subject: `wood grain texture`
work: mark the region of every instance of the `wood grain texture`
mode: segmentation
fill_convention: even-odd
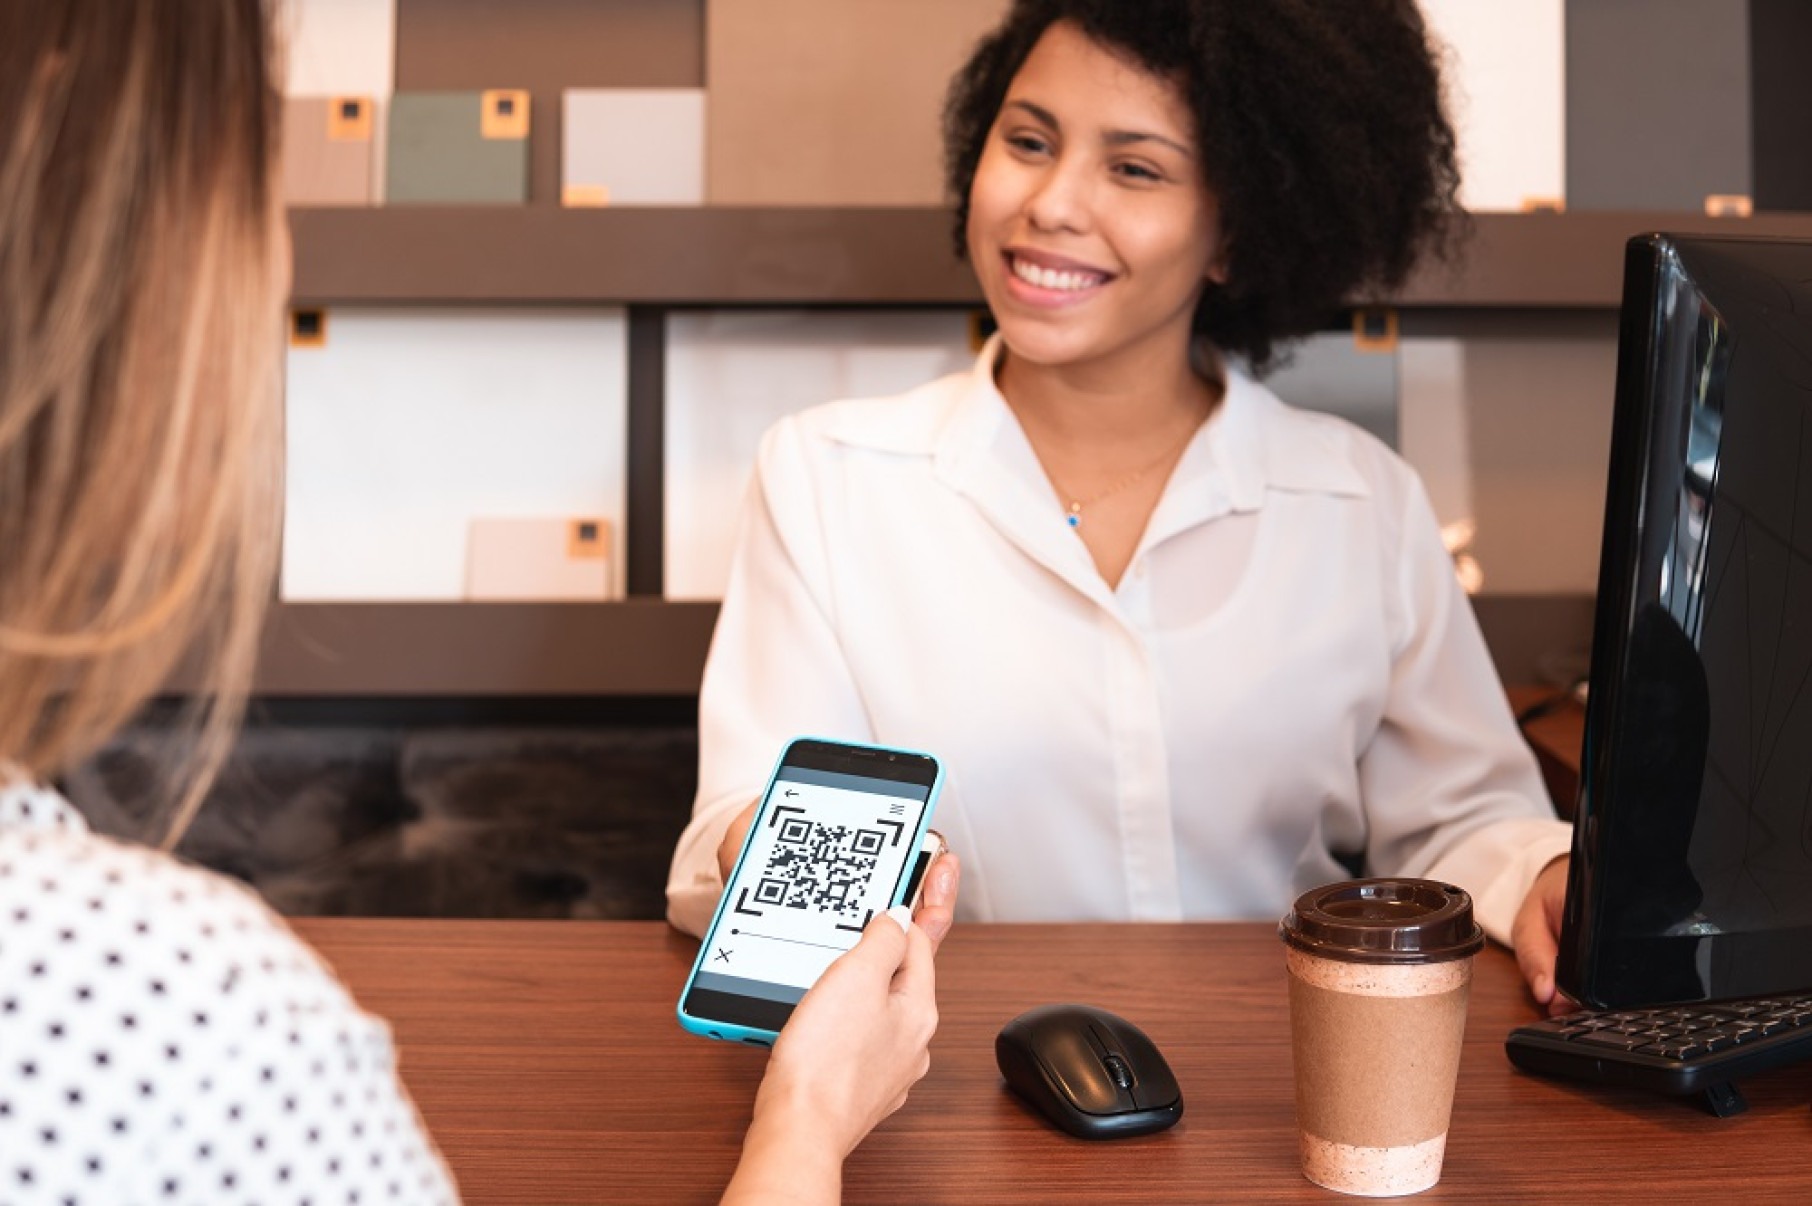
[[[971,926],[958,928],[939,955],[940,1026],[930,1075],[846,1165],[846,1202],[1330,1202],[1298,1174],[1283,954],[1270,924],[1168,926]],[[672,1011],[695,946],[660,923],[390,921],[315,918],[295,924],[334,964],[366,1008],[392,1019],[405,1078],[471,1203],[714,1202],[733,1166],[765,1056],[761,1051],[698,1039],[679,1030]],[[1508,953],[1492,948],[1478,962],[1443,1181],[1420,1201],[1812,1201],[1811,1064],[1745,1083],[1750,1112],[1720,1121],[1681,1101],[1526,1077],[1509,1066],[1501,1045],[1508,1030],[1534,1016]],[[1067,1000],[1094,1002],[1142,1025],[1168,1056],[1183,1088],[1188,1112],[1173,1131],[1106,1145],[1073,1140],[1032,1117],[1005,1091],[993,1062],[993,1035],[1008,1018],[1037,1004]]]

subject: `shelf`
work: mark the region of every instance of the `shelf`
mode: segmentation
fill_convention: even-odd
[[[717,604],[630,600],[610,603],[409,603],[279,604],[270,615],[254,693],[271,697],[570,696],[695,696],[717,611]],[[169,688],[177,694],[192,686],[192,677],[179,674]]]
[[[731,305],[977,305],[981,298],[968,267],[952,255],[950,215],[938,209],[564,208],[530,207],[413,207],[297,210],[291,213],[296,269],[292,295],[301,304],[400,303]]]
[[[671,601],[651,598],[602,603],[280,603],[271,610],[254,693],[267,698],[309,699],[694,697],[697,693],[719,604],[709,601]],[[1473,599],[1474,610],[1506,681],[1529,681],[1536,672],[1539,652],[1560,644],[1583,648],[1589,636],[1592,601],[1589,596],[1487,596]],[[173,677],[165,693],[180,696],[193,688],[193,675],[183,670]]]
[[[775,305],[978,305],[982,299],[967,266],[951,253],[951,218],[944,209],[565,208],[531,207],[407,207],[295,210],[292,214],[296,268],[293,295],[298,304],[594,304],[704,306]],[[1623,244],[1632,235],[1657,230],[1812,238],[1812,214],[1778,214],[1745,219],[1662,212],[1474,214],[1474,236],[1458,266],[1425,266],[1391,302],[1406,309],[1612,309],[1619,303]]]
[[[1770,214],[1747,219],[1708,217],[1702,214],[1657,211],[1505,214],[1474,214],[1474,237],[1457,266],[1425,264],[1393,301],[1400,307],[1471,307],[1495,309],[1615,309],[1620,303],[1625,242],[1632,236],[1656,231],[1807,238],[1812,240],[1812,214]]]

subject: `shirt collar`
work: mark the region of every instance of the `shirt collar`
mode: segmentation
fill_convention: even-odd
[[[1371,492],[1342,446],[1349,433],[1323,416],[1290,408],[1262,384],[1229,365],[1223,401],[1192,442],[1171,481],[1181,489],[1202,478],[1219,484],[1212,491],[1224,500],[1220,510],[1240,512],[1261,510],[1268,491],[1363,497]],[[934,455],[942,470],[952,470],[994,447],[1012,415],[995,382],[995,370],[1003,348],[998,332],[987,341],[967,375],[945,379],[953,395],[934,417],[933,425],[902,441],[905,432],[894,428],[851,430],[850,442]]]
[[[1036,457],[995,382],[995,370],[1004,347],[998,333],[986,342],[967,374],[953,374],[904,396],[845,403],[820,413],[824,435],[844,445],[900,455],[929,457],[937,477],[975,502],[1001,530],[1031,554],[1091,594],[1099,580],[1082,546],[1062,523],[1054,523],[1050,491]],[[1368,496],[1370,488],[1350,460],[1351,429],[1326,416],[1290,408],[1263,385],[1229,365],[1223,401],[1186,449],[1148,526],[1142,546],[1151,547],[1185,530],[1227,514],[1259,512],[1273,493],[1311,493],[1351,497]]]

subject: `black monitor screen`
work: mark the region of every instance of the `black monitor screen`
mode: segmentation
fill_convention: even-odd
[[[1812,242],[1656,235],[1632,240],[1627,247],[1610,471],[1579,804],[1558,971],[1561,988],[1588,1005],[1616,1008],[1812,990]]]

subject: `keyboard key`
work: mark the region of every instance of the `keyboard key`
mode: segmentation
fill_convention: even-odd
[[[1639,1036],[1612,1030],[1598,1030],[1579,1036],[1575,1041],[1580,1044],[1607,1047],[1622,1050],[1634,1050],[1647,1044],[1649,1040]]]

